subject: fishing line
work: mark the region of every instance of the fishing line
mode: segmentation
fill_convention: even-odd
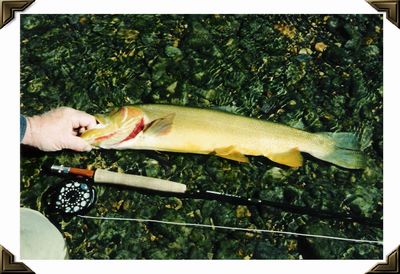
[[[304,237],[325,239],[336,240],[351,242],[373,244],[383,245],[382,241],[359,239],[331,236],[315,234],[309,234],[293,232],[262,229],[252,228],[244,228],[229,226],[213,225],[194,223],[179,222],[158,220],[152,219],[131,218],[113,217],[101,217],[82,215],[75,215],[85,219],[91,219],[107,221],[122,221],[139,222],[154,223],[170,225],[206,228],[226,230],[247,232],[256,233],[262,233],[275,234],[295,236]]]
[[[212,225],[195,223],[177,222],[151,219],[89,216],[85,215],[95,204],[96,200],[96,192],[93,186],[90,182],[98,184],[111,184],[139,189],[172,195],[176,197],[223,201],[235,204],[273,207],[288,212],[322,218],[333,219],[350,222],[356,222],[361,224],[381,228],[381,221],[375,220],[353,215],[329,212],[325,210],[303,207],[272,201],[241,197],[233,194],[229,194],[207,190],[188,190],[185,184],[160,179],[128,174],[124,174],[98,169],[96,171],[84,169],[52,165],[50,169],[53,173],[62,174],[67,174],[81,177],[81,179],[72,179],[66,180],[64,184],[54,185],[47,190],[43,195],[45,207],[49,215],[76,216],[87,219],[92,219],[114,221],[125,221],[154,223],[170,225],[195,227],[247,232],[256,233],[264,233],[305,237],[335,240],[351,242],[383,245],[382,241],[358,239],[314,234],[309,234],[293,232],[252,228],[243,228],[230,226]],[[87,179],[82,181],[82,177]]]

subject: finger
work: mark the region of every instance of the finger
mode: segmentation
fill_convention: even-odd
[[[64,148],[71,149],[77,151],[83,152],[84,151],[90,151],[92,148],[90,144],[83,139],[79,137],[73,136],[69,137],[64,143]]]
[[[86,131],[87,129],[83,127],[79,128],[78,132],[79,134],[80,135]]]
[[[73,127],[75,128],[79,128],[83,127],[84,128],[91,129],[95,127],[97,123],[95,117],[89,114],[82,111],[76,110],[75,111],[75,112],[71,118],[72,118]]]

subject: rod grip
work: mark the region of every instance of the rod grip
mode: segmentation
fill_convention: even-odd
[[[155,178],[141,176],[129,174],[119,173],[101,169],[97,169],[94,175],[94,183],[105,183],[117,185],[121,185],[130,187],[134,187],[159,191],[165,192],[180,193],[185,193],[187,188],[185,184],[183,184],[166,180]]]

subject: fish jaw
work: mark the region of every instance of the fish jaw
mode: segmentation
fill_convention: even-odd
[[[120,144],[136,137],[144,128],[144,116],[143,111],[136,107],[127,106],[116,110],[107,115],[99,114],[95,115],[98,122],[98,124],[95,128],[85,131],[80,137],[84,139],[93,146],[108,149],[114,148]]]

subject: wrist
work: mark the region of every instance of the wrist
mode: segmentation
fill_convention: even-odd
[[[35,116],[31,117],[26,117],[26,129],[25,134],[23,138],[21,143],[27,145],[32,146],[36,146],[35,143],[35,135],[36,137],[38,131],[40,131],[40,117],[38,116]]]

